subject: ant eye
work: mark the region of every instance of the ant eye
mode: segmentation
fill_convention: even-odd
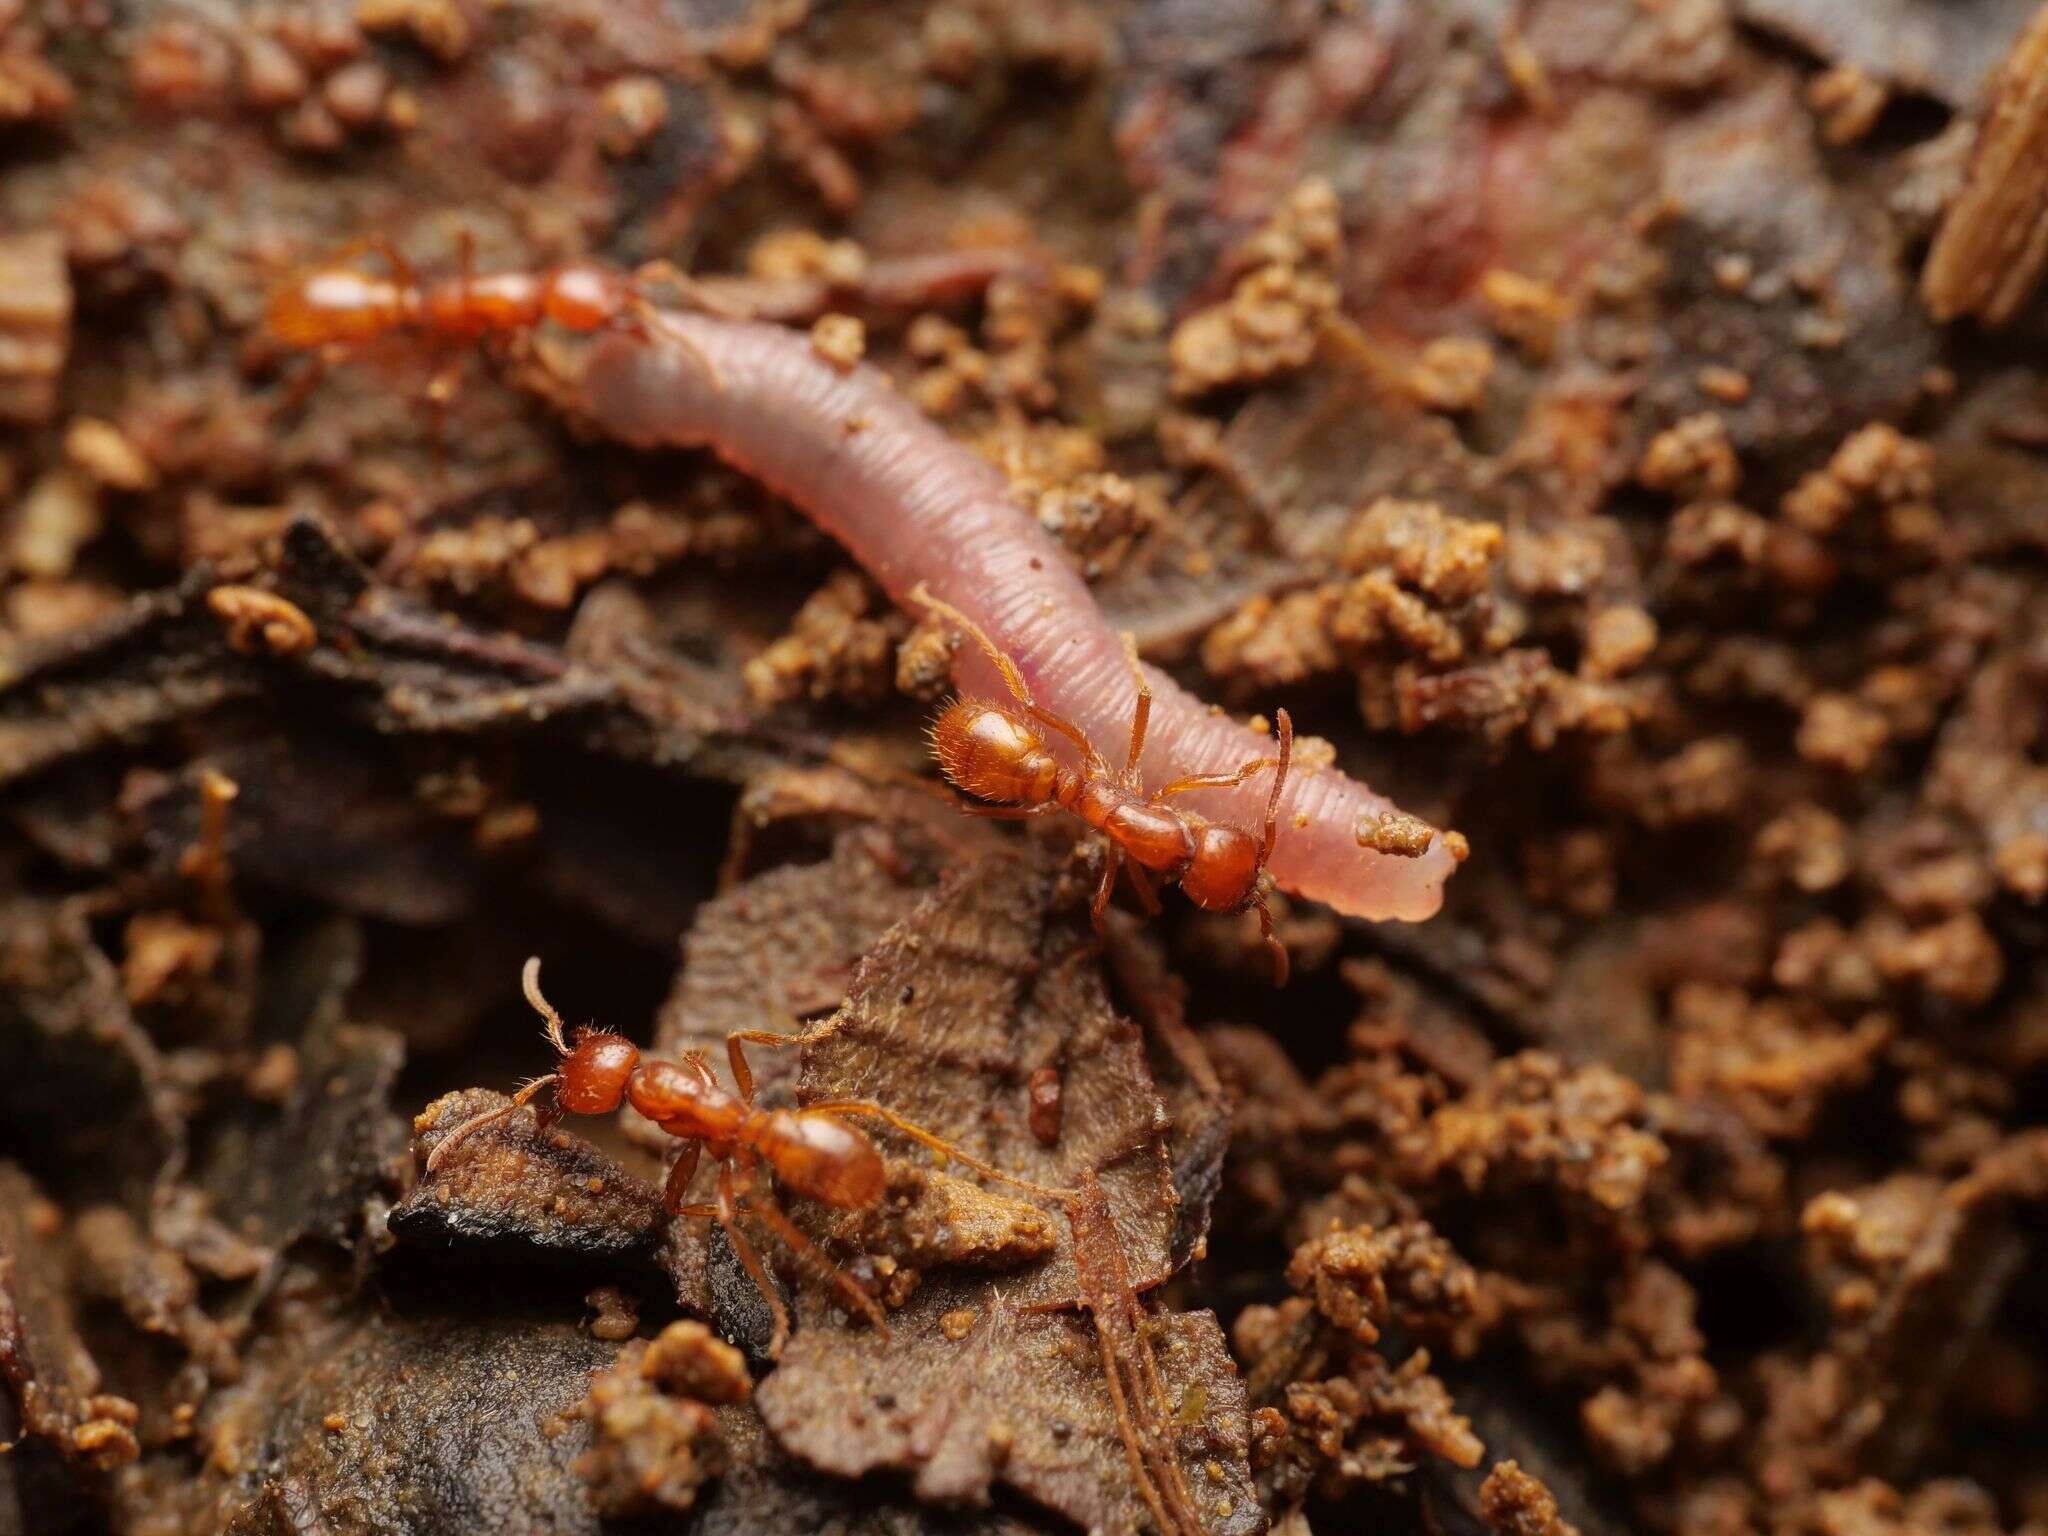
[[[564,1110],[578,1114],[601,1114],[617,1108],[639,1060],[639,1049],[618,1034],[594,1033],[582,1036],[558,1067],[558,1101]]]

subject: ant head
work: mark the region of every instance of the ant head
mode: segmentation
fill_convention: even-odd
[[[545,1019],[547,1036],[562,1058],[556,1073],[556,1099],[562,1109],[573,1114],[600,1114],[616,1109],[622,1100],[629,1080],[639,1064],[639,1049],[620,1035],[581,1029],[571,1047],[560,1014],[539,990],[539,957],[528,959],[521,978],[527,1002]]]
[[[1242,911],[1255,891],[1263,861],[1261,843],[1248,832],[1229,825],[1205,823],[1194,828],[1195,855],[1180,880],[1180,889],[1197,907],[1214,912]]]
[[[605,1032],[587,1032],[580,1034],[572,1050],[565,1055],[557,1070],[557,1100],[563,1110],[577,1114],[605,1114],[619,1107],[641,1055],[637,1047],[621,1036]]]

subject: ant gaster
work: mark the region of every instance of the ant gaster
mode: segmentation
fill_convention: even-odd
[[[617,1033],[584,1029],[570,1039],[560,1015],[540,991],[538,957],[528,959],[521,978],[524,992],[560,1057],[555,1072],[524,1085],[508,1103],[452,1127],[425,1159],[430,1176],[473,1133],[539,1098],[535,1113],[544,1129],[565,1114],[606,1115],[624,1103],[685,1144],[666,1178],[665,1205],[673,1215],[718,1221],[773,1314],[770,1356],[779,1356],[789,1331],[789,1318],[756,1251],[737,1225],[742,1212],[757,1217],[797,1255],[821,1263],[845,1297],[887,1337],[883,1308],[869,1291],[837,1267],[790,1219],[775,1196],[773,1182],[800,1196],[838,1209],[869,1210],[882,1201],[887,1186],[883,1159],[872,1142],[846,1119],[862,1116],[880,1119],[940,1155],[1033,1194],[1065,1200],[1072,1192],[1036,1184],[1003,1172],[881,1105],[862,1100],[827,1101],[792,1109],[763,1110],[754,1104],[754,1078],[743,1048],[745,1043],[784,1047],[801,1044],[802,1036],[741,1030],[727,1035],[727,1053],[737,1093],[719,1083],[703,1055],[692,1052],[677,1062],[641,1059],[639,1048]],[[703,1155],[720,1164],[714,1202],[692,1204],[685,1200]]]
[[[1291,760],[1292,726],[1286,710],[1277,711],[1278,757],[1252,759],[1233,773],[1189,775],[1172,781],[1147,797],[1137,774],[1150,715],[1151,693],[1128,637],[1125,642],[1138,690],[1127,757],[1121,773],[1112,769],[1079,727],[1037,704],[1017,666],[978,625],[919,585],[910,597],[971,637],[994,663],[1020,708],[969,698],[956,699],[940,714],[931,732],[941,771],[959,790],[996,805],[969,808],[979,815],[1016,819],[1065,809],[1108,839],[1107,859],[1090,914],[1099,930],[1121,865],[1128,859],[1133,883],[1150,911],[1159,910],[1150,877],[1175,885],[1200,909],[1231,914],[1255,908],[1274,963],[1276,984],[1285,985],[1289,971],[1287,950],[1274,935],[1260,880],[1276,841],[1278,808]],[[1195,790],[1234,788],[1269,768],[1276,770],[1261,837],[1168,804],[1172,797]],[[1042,727],[1066,737],[1080,750],[1082,767],[1069,769],[1050,752]]]

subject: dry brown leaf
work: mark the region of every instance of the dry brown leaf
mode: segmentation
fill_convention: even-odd
[[[934,874],[928,859],[882,828],[856,827],[838,836],[825,862],[774,868],[703,905],[683,945],[683,965],[658,1018],[652,1053],[671,1060],[693,1050],[705,1051],[723,1076],[725,1037],[734,1030],[787,1030],[840,1005],[861,956],[925,898]],[[762,1051],[754,1054],[753,1065],[763,1102],[779,1102],[799,1063],[793,1053]]]
[[[847,1324],[817,1287],[798,1290],[799,1331],[756,1397],[764,1420],[783,1447],[820,1470],[852,1477],[885,1466],[909,1472],[921,1500],[982,1505],[999,1483],[1096,1530],[1141,1530],[1156,1497],[1104,1361],[1149,1349],[1157,1368],[1156,1400],[1133,1405],[1148,1440],[1163,1442],[1191,1499],[1181,1524],[1212,1532],[1258,1530],[1264,1522],[1249,1485],[1244,1395],[1213,1318],[1203,1313],[1146,1318],[1128,1288],[1118,1317],[1110,1272],[1146,1288],[1168,1274],[1178,1204],[1166,1155],[1164,1111],[1152,1086],[1139,1031],[1111,1009],[1090,936],[1075,916],[1048,917],[1058,881],[1054,857],[1040,849],[1023,859],[994,858],[956,876],[867,955],[841,1013],[804,1039],[801,1100],[867,1099],[888,1106],[998,1167],[1046,1186],[1099,1188],[1100,1205],[1032,1197],[1057,1219],[1058,1248],[1042,1264],[988,1278],[928,1273],[893,1319],[890,1338]],[[1058,1073],[1063,1110],[1052,1145],[1033,1131],[1026,1089],[1041,1067]],[[925,1156],[897,1132],[880,1127],[876,1138],[898,1157]],[[1088,1298],[1096,1317],[1049,1315]]]

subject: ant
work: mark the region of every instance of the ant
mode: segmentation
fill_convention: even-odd
[[[1128,635],[1124,647],[1138,685],[1127,759],[1121,773],[1113,770],[1079,727],[1037,704],[1017,666],[977,624],[918,584],[910,597],[973,638],[997,668],[1021,709],[975,699],[957,698],[940,714],[930,733],[942,772],[959,790],[996,805],[969,807],[975,815],[1023,820],[1055,810],[1071,811],[1108,840],[1107,861],[1090,912],[1099,933],[1119,870],[1128,859],[1132,881],[1150,913],[1160,909],[1150,877],[1175,885],[1201,910],[1229,914],[1255,908],[1274,963],[1276,985],[1284,986],[1290,973],[1287,951],[1275,935],[1260,881],[1277,838],[1277,813],[1291,758],[1292,726],[1286,709],[1277,711],[1278,757],[1253,759],[1231,774],[1186,775],[1145,796],[1138,773],[1153,698]],[[1277,769],[1260,839],[1242,828],[1216,823],[1166,802],[1188,791],[1237,787],[1268,768]],[[1079,771],[1065,767],[1052,755],[1040,726],[1064,736],[1078,748],[1084,760]]]
[[[507,1104],[472,1117],[451,1129],[425,1159],[429,1176],[471,1135],[541,1097],[535,1113],[543,1130],[565,1114],[606,1115],[624,1103],[685,1144],[666,1177],[665,1206],[672,1215],[718,1221],[773,1315],[769,1357],[779,1357],[789,1334],[790,1318],[755,1250],[736,1224],[742,1212],[756,1216],[796,1254],[820,1263],[849,1300],[885,1339],[889,1333],[882,1307],[867,1289],[842,1271],[786,1214],[761,1172],[764,1163],[774,1181],[807,1199],[844,1210],[870,1210],[884,1199],[885,1166],[874,1144],[845,1120],[859,1115],[881,1119],[939,1155],[1033,1194],[1065,1201],[1072,1194],[1005,1173],[883,1106],[863,1100],[826,1101],[794,1109],[763,1110],[754,1104],[754,1079],[743,1044],[785,1047],[802,1042],[802,1035],[737,1030],[726,1037],[736,1094],[719,1083],[702,1053],[691,1052],[680,1061],[642,1060],[638,1047],[614,1032],[580,1029],[571,1041],[561,1016],[539,989],[540,959],[525,964],[521,983],[526,1000],[543,1019],[547,1037],[561,1058],[554,1072],[524,1085]],[[720,1164],[714,1202],[692,1204],[685,1200],[703,1154]]]
[[[583,335],[626,324],[647,332],[660,327],[659,313],[643,294],[648,281],[666,281],[707,312],[726,313],[716,298],[664,260],[649,263],[629,274],[597,262],[573,260],[536,272],[475,273],[473,239],[466,230],[458,238],[458,273],[453,279],[423,281],[386,235],[356,241],[328,261],[308,269],[272,293],[265,320],[270,335],[289,346],[313,351],[323,359],[402,333],[439,345],[466,346],[496,336],[521,338],[546,322]],[[427,392],[437,420],[452,396],[464,359],[460,357],[431,381]],[[381,277],[361,269],[350,258],[363,250],[378,256],[389,270]],[[294,403],[319,379],[318,367],[293,394]]]

